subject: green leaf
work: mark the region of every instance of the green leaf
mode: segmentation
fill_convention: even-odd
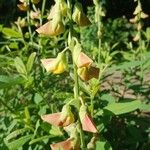
[[[6,27],[2,29],[2,33],[8,37],[9,38],[13,38],[11,37],[16,38],[21,38],[22,37],[21,33],[18,32],[13,29],[9,28],[6,28]]]
[[[112,148],[108,141],[106,141],[103,137],[102,139],[96,142],[96,150],[112,150]]]
[[[63,134],[59,127],[53,126],[52,126],[50,131],[49,132],[51,135],[60,136],[64,135]]]
[[[140,110],[145,111],[150,111],[150,104],[142,104],[140,108]]]
[[[24,79],[21,77],[12,75],[11,77],[6,75],[0,75],[0,89],[7,88],[11,87],[17,84],[21,84],[24,83]]]
[[[39,93],[35,93],[34,100],[35,103],[38,104],[43,100],[43,98]]]
[[[31,140],[29,144],[31,145],[35,143],[43,141],[43,140],[51,138],[56,137],[55,135],[50,135],[48,136],[44,136]]]
[[[32,139],[34,139],[34,138],[36,135],[37,131],[40,126],[40,120],[37,120],[35,127],[34,134]]]
[[[107,115],[113,114],[112,115],[114,114],[117,115],[128,113],[134,111],[139,108],[140,108],[141,104],[141,101],[139,100],[131,100],[133,101],[129,101],[117,103],[113,103],[105,107],[104,106],[103,113]]]
[[[34,51],[29,57],[29,58],[26,65],[27,70],[28,74],[31,70],[33,66],[33,64],[36,54]]]
[[[19,129],[14,131],[11,133],[4,139],[6,143],[11,139],[14,138],[28,130],[27,128],[22,128],[24,129]]]
[[[16,42],[12,42],[9,44],[9,48],[14,49],[18,49],[18,43]]]
[[[104,94],[101,96],[101,100],[107,101],[110,105],[110,103],[115,103],[116,100],[115,99],[111,94]]]
[[[0,32],[2,32],[3,27],[4,26],[0,24]]]
[[[15,65],[16,68],[19,73],[23,75],[27,75],[27,71],[25,66],[21,58],[17,57],[16,57],[14,61]]]
[[[33,135],[27,135],[25,136],[24,136],[20,138],[9,143],[6,143],[6,145],[9,149],[10,150],[17,150],[21,147],[28,141],[32,138]]]

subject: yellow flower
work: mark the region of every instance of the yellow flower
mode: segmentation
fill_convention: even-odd
[[[47,71],[47,72],[51,72],[55,74],[60,74],[67,70],[68,66],[67,67],[66,59],[64,53],[59,53],[57,57],[57,58],[42,59],[41,61],[44,67]]]

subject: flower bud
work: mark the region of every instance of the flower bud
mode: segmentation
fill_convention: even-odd
[[[93,78],[94,78],[98,79],[99,75],[99,69],[95,67],[91,66],[90,67],[86,67],[78,68],[78,74],[83,81],[88,81]]]
[[[67,5],[65,1],[64,0],[60,0],[59,2],[58,0],[54,6],[53,5],[50,11],[50,13],[47,18],[49,20],[53,19],[54,17],[55,19],[56,14],[59,13],[61,14],[59,15],[66,16],[67,14]]]
[[[74,11],[72,17],[73,21],[75,22],[80,26],[86,26],[91,24],[91,23],[87,17],[84,13],[82,9],[82,5],[80,3],[76,3],[74,7]]]
[[[135,37],[134,36],[133,41],[136,41],[134,42],[139,41],[140,37],[139,33],[137,33]]]
[[[25,3],[17,4],[17,8],[18,7],[20,11],[27,11],[29,9],[29,5],[28,4],[24,2]]]
[[[98,133],[98,132],[94,123],[91,117],[88,115],[86,106],[82,104],[80,108],[79,115],[81,121],[82,127],[83,130],[88,132],[97,133]]]
[[[15,21],[15,24],[21,27],[22,28],[26,26],[27,26],[27,22],[25,18],[18,17],[17,21]]]
[[[137,29],[139,32],[142,28],[142,23],[139,22],[137,25]]]
[[[66,2],[63,0],[61,0],[60,3],[60,8],[61,14],[62,16],[66,16],[67,14],[67,8],[68,10]]]
[[[136,10],[132,13],[135,15],[139,14],[142,10],[140,2],[135,9]]]
[[[40,11],[35,11],[37,12],[31,11],[30,14],[31,19],[35,20],[33,19],[39,19],[40,17]]]
[[[88,144],[87,145],[88,150],[95,150],[96,143],[97,137],[93,136],[95,137],[92,137],[92,138]]]
[[[30,1],[34,4],[37,4],[41,1],[39,0],[32,0]]]

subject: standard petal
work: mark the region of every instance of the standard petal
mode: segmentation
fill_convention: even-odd
[[[80,52],[80,53],[77,60],[76,64],[78,68],[85,67],[87,67],[93,63],[91,62],[93,62],[91,58],[90,58],[85,54],[82,52]]]
[[[67,139],[66,141],[58,142],[60,143],[51,144],[50,146],[52,150],[60,150],[58,149],[65,150],[73,150],[73,146],[72,143],[73,139],[69,139],[71,138]]]
[[[81,121],[82,127],[84,131],[95,133],[99,133],[98,132],[94,123],[92,119],[91,120],[91,116],[90,118],[86,113],[85,115]]]
[[[55,126],[61,126],[61,122],[60,119],[61,113],[55,113],[53,114],[49,114],[41,116],[42,120]]]
[[[55,68],[55,60],[57,59],[53,58],[48,58],[50,59],[41,59],[41,61],[43,65],[47,72],[53,71]]]

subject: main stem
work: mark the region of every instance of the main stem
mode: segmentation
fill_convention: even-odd
[[[80,101],[79,98],[79,84],[78,80],[77,67],[73,59],[73,49],[71,49],[72,53],[73,66],[74,70],[74,97],[76,101]],[[69,18],[69,26],[70,24],[69,29],[69,31],[70,37],[69,37],[72,41],[72,32],[73,28],[72,19],[72,8],[73,10],[72,5],[72,0],[69,0],[67,1],[69,10],[68,16]],[[87,149],[85,147],[84,134],[82,128],[81,121],[79,118],[79,129],[80,137],[81,145],[81,149],[83,150]]]

